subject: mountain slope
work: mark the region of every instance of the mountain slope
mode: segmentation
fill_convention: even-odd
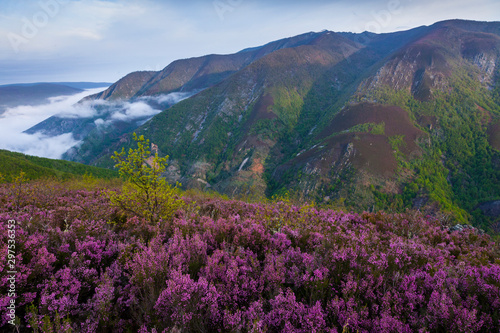
[[[293,150],[298,148],[290,147],[289,135],[306,136],[318,123],[318,117],[328,118],[330,114],[328,109],[334,107],[335,103],[341,103],[347,92],[356,90],[353,84],[360,77],[361,69],[372,66],[396,46],[370,48],[360,52],[363,46],[331,32],[316,34],[309,44],[276,51],[253,63],[218,85],[206,90],[162,113],[138,130],[147,135],[164,151],[168,152],[173,161],[171,170],[173,175],[186,175],[174,180],[181,180],[188,186],[211,183],[219,190],[234,193],[242,190],[241,184],[250,183],[257,191],[263,191],[267,186],[263,177],[264,163],[271,155],[279,157],[283,148]],[[296,138],[299,143],[305,138]],[[277,159],[266,164],[277,163]],[[360,69],[352,72],[352,68]],[[189,156],[189,162],[184,156]]]
[[[12,181],[22,171],[25,173],[28,179],[36,179],[46,177],[55,177],[61,179],[65,179],[80,175],[88,174],[98,178],[114,178],[118,177],[118,172],[106,169],[89,166],[73,162],[36,157],[22,154],[5,150],[0,150],[0,174],[4,177],[6,181]]]
[[[376,36],[367,44],[348,55],[349,61],[335,62],[308,45],[307,52],[298,48],[276,52],[253,64],[233,77],[227,84],[240,89],[237,93],[222,84],[211,91],[159,115],[138,131],[148,136],[172,157],[172,174],[188,186],[209,184],[217,190],[232,194],[266,191],[270,194],[287,189],[306,197],[363,210],[368,208],[401,210],[405,207],[420,207],[434,213],[444,211],[455,219],[476,221],[486,228],[499,228],[490,224],[477,208],[481,202],[498,199],[500,179],[498,151],[487,143],[487,133],[494,142],[499,108],[490,94],[498,74],[499,35],[480,32],[477,24],[472,31],[465,30],[470,23],[453,21],[419,29],[398,45],[396,41],[401,35],[387,42],[388,36]],[[257,67],[265,78],[249,80],[250,70]],[[260,82],[254,87],[266,87],[260,91],[243,82]],[[211,110],[219,116],[209,119],[210,111],[200,114],[200,110]],[[300,66],[307,59],[315,59],[301,71]],[[318,74],[313,75],[313,63],[318,66]],[[244,104],[243,96],[251,96]]]
[[[250,49],[231,56],[209,56],[176,62],[135,86],[133,99],[146,94],[204,88],[191,97],[161,112],[136,130],[158,145],[161,154],[170,155],[169,180],[182,182],[185,187],[211,188],[232,195],[271,195],[290,192],[296,197],[336,207],[346,207],[357,211],[382,209],[396,211],[413,208],[463,222],[471,221],[488,230],[500,230],[499,220],[484,213],[483,204],[500,200],[500,153],[498,149],[498,126],[500,119],[500,61],[500,23],[451,20],[402,32],[384,34],[312,33]],[[110,166],[109,155],[115,150],[132,145],[130,134],[100,141],[94,138],[91,145],[86,142],[71,155],[87,163]]]
[[[140,87],[151,79],[157,72],[151,71],[140,71],[138,72],[134,72],[127,75],[115,83],[105,90],[103,92],[86,97],[84,100],[107,99],[129,99],[133,97],[137,92]]]
[[[67,152],[63,157],[75,161],[88,163],[93,157],[109,150],[101,148],[102,144],[114,143],[120,140],[120,136],[134,130],[152,116],[182,100],[191,96],[226,79],[246,66],[275,51],[288,48],[292,48],[311,43],[319,36],[313,32],[269,43],[263,46],[243,50],[237,53],[229,55],[212,55],[175,61],[159,72],[146,71],[130,73],[101,93],[86,97],[76,106],[77,113],[55,115],[25,131],[31,134],[35,133],[50,136],[72,133],[75,138],[83,141],[82,145]]]

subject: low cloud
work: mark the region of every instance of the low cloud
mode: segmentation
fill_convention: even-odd
[[[197,92],[174,92],[174,93],[158,95],[159,96],[143,97],[143,99],[150,100],[154,100],[159,103],[162,104],[175,104],[194,95]]]
[[[155,115],[160,111],[155,109],[143,102],[136,102],[134,103],[127,103],[124,108],[121,112],[115,112],[111,117],[111,119],[115,120],[128,121],[138,119],[143,117],[147,117]]]
[[[34,106],[21,105],[13,108],[8,108],[0,117],[0,149],[5,149],[42,157],[55,158],[60,158],[65,151],[78,143],[73,137],[71,133],[50,137],[39,133],[33,134],[27,134],[22,132],[55,114],[63,112],[71,107],[81,99],[89,95],[102,91],[102,88],[98,89],[91,89],[81,93],[70,96],[61,96],[52,98],[45,104]]]
[[[162,111],[152,107],[144,101],[128,102],[119,101],[117,102],[110,102],[102,100],[97,100],[95,101],[86,101],[72,106],[54,115],[59,118],[72,119],[101,117],[109,120],[132,121],[132,120],[147,117],[151,117]]]
[[[63,134],[58,136],[50,137],[37,133],[31,135],[23,133],[18,133],[15,140],[2,147],[7,150],[21,152],[28,155],[58,159],[70,148],[80,143],[72,137],[74,136],[70,133]]]
[[[197,92],[173,92],[175,93],[165,94],[154,96],[141,97],[133,101],[111,101],[101,100],[85,101],[74,105],[54,115],[60,118],[76,119],[81,118],[99,118],[94,122],[98,125],[104,125],[114,121],[124,121],[131,122],[137,120],[144,120],[144,118],[150,118],[167,108],[191,96]]]
[[[83,98],[101,91],[103,89],[92,89],[79,94],[71,96],[61,96],[50,98],[46,104],[35,106],[20,106],[7,109],[5,113],[0,116],[0,148],[43,157],[60,158],[67,150],[82,142],[75,139],[72,133],[60,133],[49,135],[45,134],[54,130],[51,126],[49,118],[53,116],[65,119],[92,119],[97,129],[109,126],[115,122],[123,122],[134,123],[139,126],[163,110],[191,96],[197,92],[179,92],[155,96],[142,97],[133,101],[120,101],[90,100],[79,102]],[[42,130],[30,135],[23,132],[40,123],[47,125],[48,131]]]

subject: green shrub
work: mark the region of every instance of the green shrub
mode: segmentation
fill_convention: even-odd
[[[116,152],[112,158],[117,162],[115,167],[119,169],[120,175],[126,179],[121,192],[109,191],[108,195],[112,203],[125,211],[146,219],[152,224],[157,223],[162,219],[168,219],[179,209],[185,205],[181,197],[178,185],[172,186],[166,182],[165,178],[161,177],[166,167],[168,156],[160,158],[156,152],[153,158],[149,149],[149,140],[145,140],[143,135],[138,137],[134,132],[134,139],[138,145],[136,149],[130,148],[127,155],[123,147],[120,153]]]

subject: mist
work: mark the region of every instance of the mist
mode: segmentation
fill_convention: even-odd
[[[167,108],[193,95],[196,92],[174,92],[174,93],[151,96],[141,97],[132,101],[125,101],[89,100],[73,105],[54,115],[58,118],[74,119],[83,118],[98,118],[95,120],[98,124],[109,123],[116,121],[125,121],[130,122],[136,120],[144,120],[144,118],[150,118]]]
[[[60,159],[65,152],[81,143],[87,133],[62,132],[63,130],[57,126],[58,120],[65,119],[93,121],[96,130],[104,129],[116,122],[134,123],[138,127],[163,110],[193,95],[197,92],[178,92],[162,95],[142,97],[131,101],[81,100],[87,96],[100,92],[104,88],[86,90],[85,92],[70,96],[61,96],[50,98],[46,104],[35,106],[24,105],[7,109],[5,113],[0,116],[0,148],[36,156]]]
[[[84,97],[97,93],[106,88],[99,88],[97,89],[90,89],[78,94],[67,96],[61,96],[50,98],[47,103],[35,106],[21,105],[7,109],[0,117],[0,149],[4,149],[41,157],[56,158],[60,158],[65,151],[78,143],[70,133],[60,135],[51,137],[38,133],[32,134],[22,133],[24,131],[49,117],[72,108],[72,106]]]

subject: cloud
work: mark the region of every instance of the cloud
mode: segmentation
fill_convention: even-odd
[[[163,110],[191,96],[197,92],[177,92],[163,95],[143,97],[133,101],[111,101],[99,100],[79,102],[82,98],[103,90],[101,88],[88,90],[82,93],[70,96],[59,96],[50,98],[48,103],[36,106],[21,105],[16,107],[7,109],[5,113],[0,116],[0,149],[5,149],[43,157],[60,158],[67,150],[82,142],[75,139],[73,133],[64,133],[55,136],[47,135],[44,130],[33,134],[23,133],[28,129],[47,120],[49,131],[53,129],[47,119],[53,116],[64,119],[90,119],[95,118],[93,122],[97,129],[105,128],[117,122],[135,123],[138,127]]]
[[[115,120],[128,121],[139,119],[145,117],[149,117],[157,114],[162,111],[154,109],[149,105],[144,102],[140,101],[141,102],[128,103],[124,103],[122,111],[115,112],[111,115],[111,119]]]
[[[0,45],[0,82],[7,83],[43,81],[64,81],[60,76],[73,75],[71,80],[102,81],[115,81],[132,71],[163,68],[174,60],[213,53],[232,53],[248,47],[262,45],[277,39],[288,37],[311,31],[331,30],[360,32],[367,30],[386,32],[430,24],[443,19],[456,18],[483,20],[500,20],[500,2],[496,0],[456,0],[430,1],[398,0],[356,1],[338,0],[288,1],[241,0],[191,1],[130,0],[116,1],[88,0],[71,1],[67,0],[1,0],[0,5],[0,36],[9,36],[12,32],[24,38],[23,32],[28,31],[26,22],[37,23],[37,33],[30,34],[18,46],[19,52],[15,53],[7,37]],[[55,2],[62,3],[46,23],[43,19],[44,7],[40,5]]]
[[[158,103],[163,104],[170,104],[172,105],[190,97],[196,93],[197,92],[174,92],[174,93],[158,95],[159,96],[142,97],[145,99],[154,100]]]
[[[70,37],[74,37],[93,40],[99,40],[103,39],[103,36],[97,32],[89,29],[83,28],[77,28],[66,31],[63,35]]]
[[[16,140],[7,143],[7,145],[1,145],[2,149],[8,149],[6,150],[21,152],[25,154],[56,159],[60,159],[63,153],[64,153],[70,148],[80,143],[72,137],[74,136],[70,133],[63,134],[58,136],[50,137],[38,133],[31,135],[23,133],[16,133]],[[0,138],[5,142],[3,137],[0,134]]]
[[[5,118],[15,118],[23,121],[16,127],[26,127],[26,129],[55,114],[61,113],[70,108],[83,98],[96,93],[101,92],[104,88],[98,88],[96,89],[90,89],[80,93],[69,96],[60,96],[49,98],[49,103],[38,105],[37,106],[21,105],[7,109],[0,119]]]
[[[155,96],[148,96],[139,98],[133,101],[114,101],[100,100],[86,101],[73,105],[54,115],[59,118],[73,119],[84,118],[98,118],[93,122],[98,126],[102,126],[117,121],[121,121],[132,122],[138,120],[144,121],[159,113],[165,109],[195,94],[197,92],[176,92],[168,94],[163,94]]]
[[[0,116],[0,149],[5,149],[42,157],[55,158],[60,158],[64,152],[79,142],[73,138],[72,133],[68,133],[57,136],[51,137],[38,133],[34,134],[27,134],[22,132],[51,116],[71,108],[77,102],[84,97],[99,92],[102,88],[98,89],[91,89],[79,94],[68,96],[63,96],[51,98],[48,103],[36,106],[30,106],[22,105],[7,109],[5,113]]]

